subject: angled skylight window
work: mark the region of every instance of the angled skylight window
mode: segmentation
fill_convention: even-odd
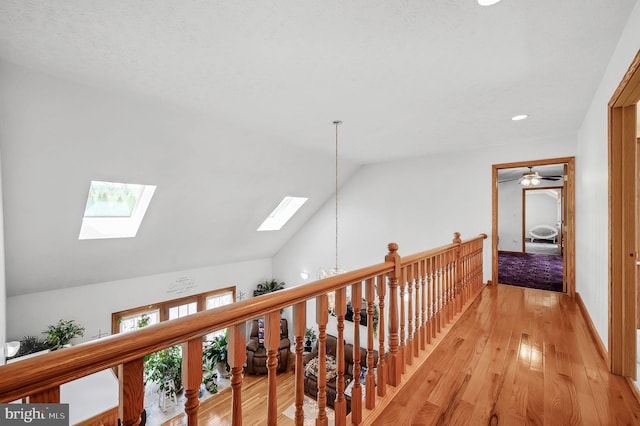
[[[80,232],[79,239],[90,239],[123,238],[135,237],[157,186],[97,181],[91,181]]]
[[[256,231],[267,231],[280,230],[287,222],[309,198],[286,196],[264,221]]]

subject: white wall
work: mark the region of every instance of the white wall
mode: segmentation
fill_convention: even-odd
[[[62,318],[76,320],[86,328],[84,338],[75,340],[74,343],[91,340],[101,333],[111,333],[111,313],[152,303],[188,296],[224,287],[236,286],[236,295],[243,291],[246,298],[251,296],[258,283],[271,278],[271,259],[256,260],[136,278],[30,294],[8,297],[7,328],[8,340],[17,340],[26,335],[42,336],[41,332]]]
[[[575,155],[575,137],[567,136],[540,143],[517,146],[512,145],[461,152],[437,154],[423,157],[364,166],[339,190],[339,252],[340,268],[351,270],[384,261],[388,242],[398,242],[400,255],[407,255],[452,242],[454,231],[460,231],[464,239],[486,232],[490,237],[485,243],[485,281],[490,278],[491,216],[491,174],[492,164],[569,156]],[[299,272],[308,271],[312,276],[309,280],[315,280],[320,267],[333,267],[335,260],[334,202],[331,198],[273,258],[273,275],[293,285],[303,283]],[[315,314],[312,307],[308,311],[308,324],[312,323]]]
[[[499,237],[498,250],[503,251],[522,252],[522,186],[518,181],[498,183],[498,231]]]
[[[2,186],[1,169],[0,171],[0,365],[5,364],[5,346],[7,331],[6,290],[5,258],[4,239],[4,229],[2,193]]]
[[[576,165],[576,289],[582,297],[597,330],[605,346],[608,344],[608,153],[608,102],[627,70],[640,46],[640,3],[636,3],[625,28],[588,110],[578,135],[578,151]]]
[[[559,211],[559,189],[550,189],[546,191],[534,190],[529,190],[525,191],[526,200],[525,229],[527,233],[532,228],[539,225],[547,225],[555,228],[560,219],[558,215]]]

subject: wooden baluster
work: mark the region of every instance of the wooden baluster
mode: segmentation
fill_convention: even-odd
[[[449,250],[446,254],[446,271],[447,293],[447,323],[451,323],[453,319],[455,313],[454,304],[454,291],[453,268],[453,251]]]
[[[413,308],[412,304],[413,288],[413,272],[412,265],[408,265],[404,268],[404,277],[403,282],[405,282],[407,287],[406,297],[408,298],[407,305],[407,316],[408,320],[407,329],[407,340],[405,349],[405,353],[403,365],[403,372],[406,372],[405,364],[408,365],[413,365]],[[402,306],[404,306],[404,297],[402,297]]]
[[[352,300],[354,332],[353,353],[353,377],[354,383],[351,394],[351,419],[353,424],[360,424],[362,420],[362,392],[360,380],[361,369],[360,360],[360,313],[362,306],[362,284],[359,282],[352,285]],[[367,323],[372,325],[372,321]]]
[[[144,368],[143,358],[138,358],[118,366],[119,390],[119,415],[123,426],[138,426],[141,421],[141,414],[144,408],[144,384],[143,382]]]
[[[55,386],[50,388],[49,388],[42,391],[29,396],[28,399],[28,403],[32,404],[41,403],[60,403],[60,386]]]
[[[185,395],[186,399],[184,409],[187,416],[187,425],[198,426],[198,409],[200,404],[198,396],[202,382],[202,359],[203,355],[202,344],[202,338],[198,337],[182,344],[182,382],[185,389]]]
[[[366,408],[371,410],[375,408],[375,377],[373,372],[374,364],[374,356],[373,352],[374,342],[373,324],[374,304],[375,299],[373,279],[367,279],[365,283],[365,297],[367,304],[367,330],[368,334],[367,343],[367,370],[365,378],[366,394],[366,399],[365,404]],[[381,285],[379,276],[378,281],[378,289]],[[383,330],[379,324],[378,331],[380,332]],[[382,317],[382,309],[379,309],[380,317]],[[380,364],[378,364],[378,373],[380,375]],[[380,385],[380,376],[378,376],[378,382]],[[377,391],[381,391],[379,387]]]
[[[398,246],[394,243],[388,244],[389,254],[385,257],[385,261],[392,261],[394,264],[394,269],[388,275],[389,282],[389,356],[387,361],[388,373],[388,381],[390,385],[397,386],[401,383],[402,371],[403,367],[400,363],[399,346],[398,317],[398,280],[402,277],[402,273],[400,263],[401,259],[397,252]]]
[[[467,251],[466,247],[463,243],[460,248],[462,258],[461,263],[460,275],[462,278],[462,290],[464,293],[464,304],[466,305],[470,297],[467,279]]]
[[[293,306],[294,333],[295,341],[295,407],[296,405],[294,421],[297,426],[302,426],[304,423],[304,412],[303,408],[304,402],[304,370],[303,357],[304,345],[303,340],[306,329],[306,301]]]
[[[421,281],[420,268],[421,263],[420,261],[413,264],[413,273],[415,285],[415,297],[414,295],[415,317],[413,339],[414,344],[413,353],[415,357],[419,357],[419,352],[421,341],[421,337],[423,328],[420,322],[420,308],[421,304],[420,291],[420,279]]]
[[[455,232],[454,235],[453,243],[456,244],[455,252],[454,269],[455,294],[456,304],[456,313],[460,313],[464,304],[464,295],[462,289],[462,275],[461,270],[462,266],[461,255],[461,241],[459,232]]]
[[[434,264],[435,260],[434,257],[428,258],[428,278],[430,301],[430,314],[429,319],[431,327],[431,338],[436,338],[436,302],[437,298],[435,286],[435,268]]]
[[[436,335],[440,334],[440,330],[442,323],[442,319],[441,321],[442,314],[440,311],[442,299],[441,300],[442,294],[440,280],[440,255],[435,255],[433,259],[434,264],[433,271],[433,284],[435,300],[435,310],[436,316],[435,320],[436,326]]]
[[[272,426],[277,425],[277,418],[278,414],[277,407],[276,370],[278,363],[277,356],[280,339],[280,315],[278,310],[265,314],[265,328],[264,333],[265,341],[265,345],[267,353],[268,388],[267,403],[267,425]]]
[[[325,294],[316,297],[316,321],[318,325],[318,375],[317,379],[318,385],[317,399],[318,411],[316,422],[317,426],[328,426],[328,418],[326,412],[326,328],[328,320],[328,296]]]
[[[234,326],[228,328],[228,361],[231,368],[231,379],[232,403],[232,425],[239,426],[243,424],[242,407],[242,385],[243,381],[242,372],[246,359],[246,323],[243,322]]]
[[[428,318],[428,299],[427,276],[426,269],[427,261],[428,260],[424,259],[420,261],[420,268],[419,272],[421,284],[421,337],[420,346],[422,350],[426,350],[427,343],[430,343],[429,329]]]
[[[336,398],[334,403],[335,421],[336,426],[344,426],[346,423],[346,402],[344,394],[345,386],[344,376],[345,368],[345,354],[344,331],[344,323],[346,312],[346,288],[341,288],[335,291],[337,326],[338,336],[337,336],[336,359],[337,357]]]
[[[405,306],[405,297],[407,285],[407,268],[400,268],[400,276],[398,282],[400,296],[398,299],[398,304],[400,307],[400,346],[398,349],[398,357],[401,373],[405,374],[408,354],[406,354],[407,348],[407,344],[406,335],[407,337],[406,320],[407,314]]]
[[[378,352],[379,354],[377,366],[377,394],[382,397],[386,395],[386,385],[388,378],[388,367],[386,361],[385,350],[386,312],[385,307],[386,285],[386,275],[381,275],[377,277],[378,313],[379,318],[378,333],[378,341],[379,345]],[[373,352],[371,351],[367,361],[368,374],[366,380],[367,392],[374,390],[374,381],[369,386],[369,373],[373,374],[374,362]],[[369,393],[367,393],[367,408],[373,408],[369,406]],[[371,282],[372,288],[373,288],[373,282]],[[372,291],[372,299],[373,297],[373,290]],[[371,398],[375,401],[374,397]]]

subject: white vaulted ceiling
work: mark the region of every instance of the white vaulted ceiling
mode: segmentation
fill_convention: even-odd
[[[551,136],[574,137],[635,1],[629,0],[505,0],[493,7],[479,7],[474,0],[420,1],[158,1],[90,0],[45,1],[1,0],[0,5],[0,87],[9,92],[0,112],[8,291],[10,295],[273,255],[332,193],[333,119],[342,119],[340,150],[346,179],[359,165],[443,151],[542,141]],[[132,240],[77,242],[77,233],[90,179],[108,179],[158,185],[158,189],[138,237]],[[257,234],[254,230],[284,195],[309,196],[311,201],[281,233]],[[82,110],[80,124],[61,112]],[[524,112],[531,118],[513,123],[509,117]],[[41,206],[48,206],[49,214],[43,217]],[[32,195],[37,188],[43,199]]]

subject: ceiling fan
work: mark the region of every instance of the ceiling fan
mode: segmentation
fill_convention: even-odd
[[[519,177],[498,182],[501,183],[508,182],[512,181],[519,180],[521,185],[526,187],[539,185],[542,180],[553,181],[558,181],[563,177],[560,175],[546,176],[542,176],[536,171],[532,171],[533,167],[529,165],[529,171],[524,173],[523,173],[522,177]]]

